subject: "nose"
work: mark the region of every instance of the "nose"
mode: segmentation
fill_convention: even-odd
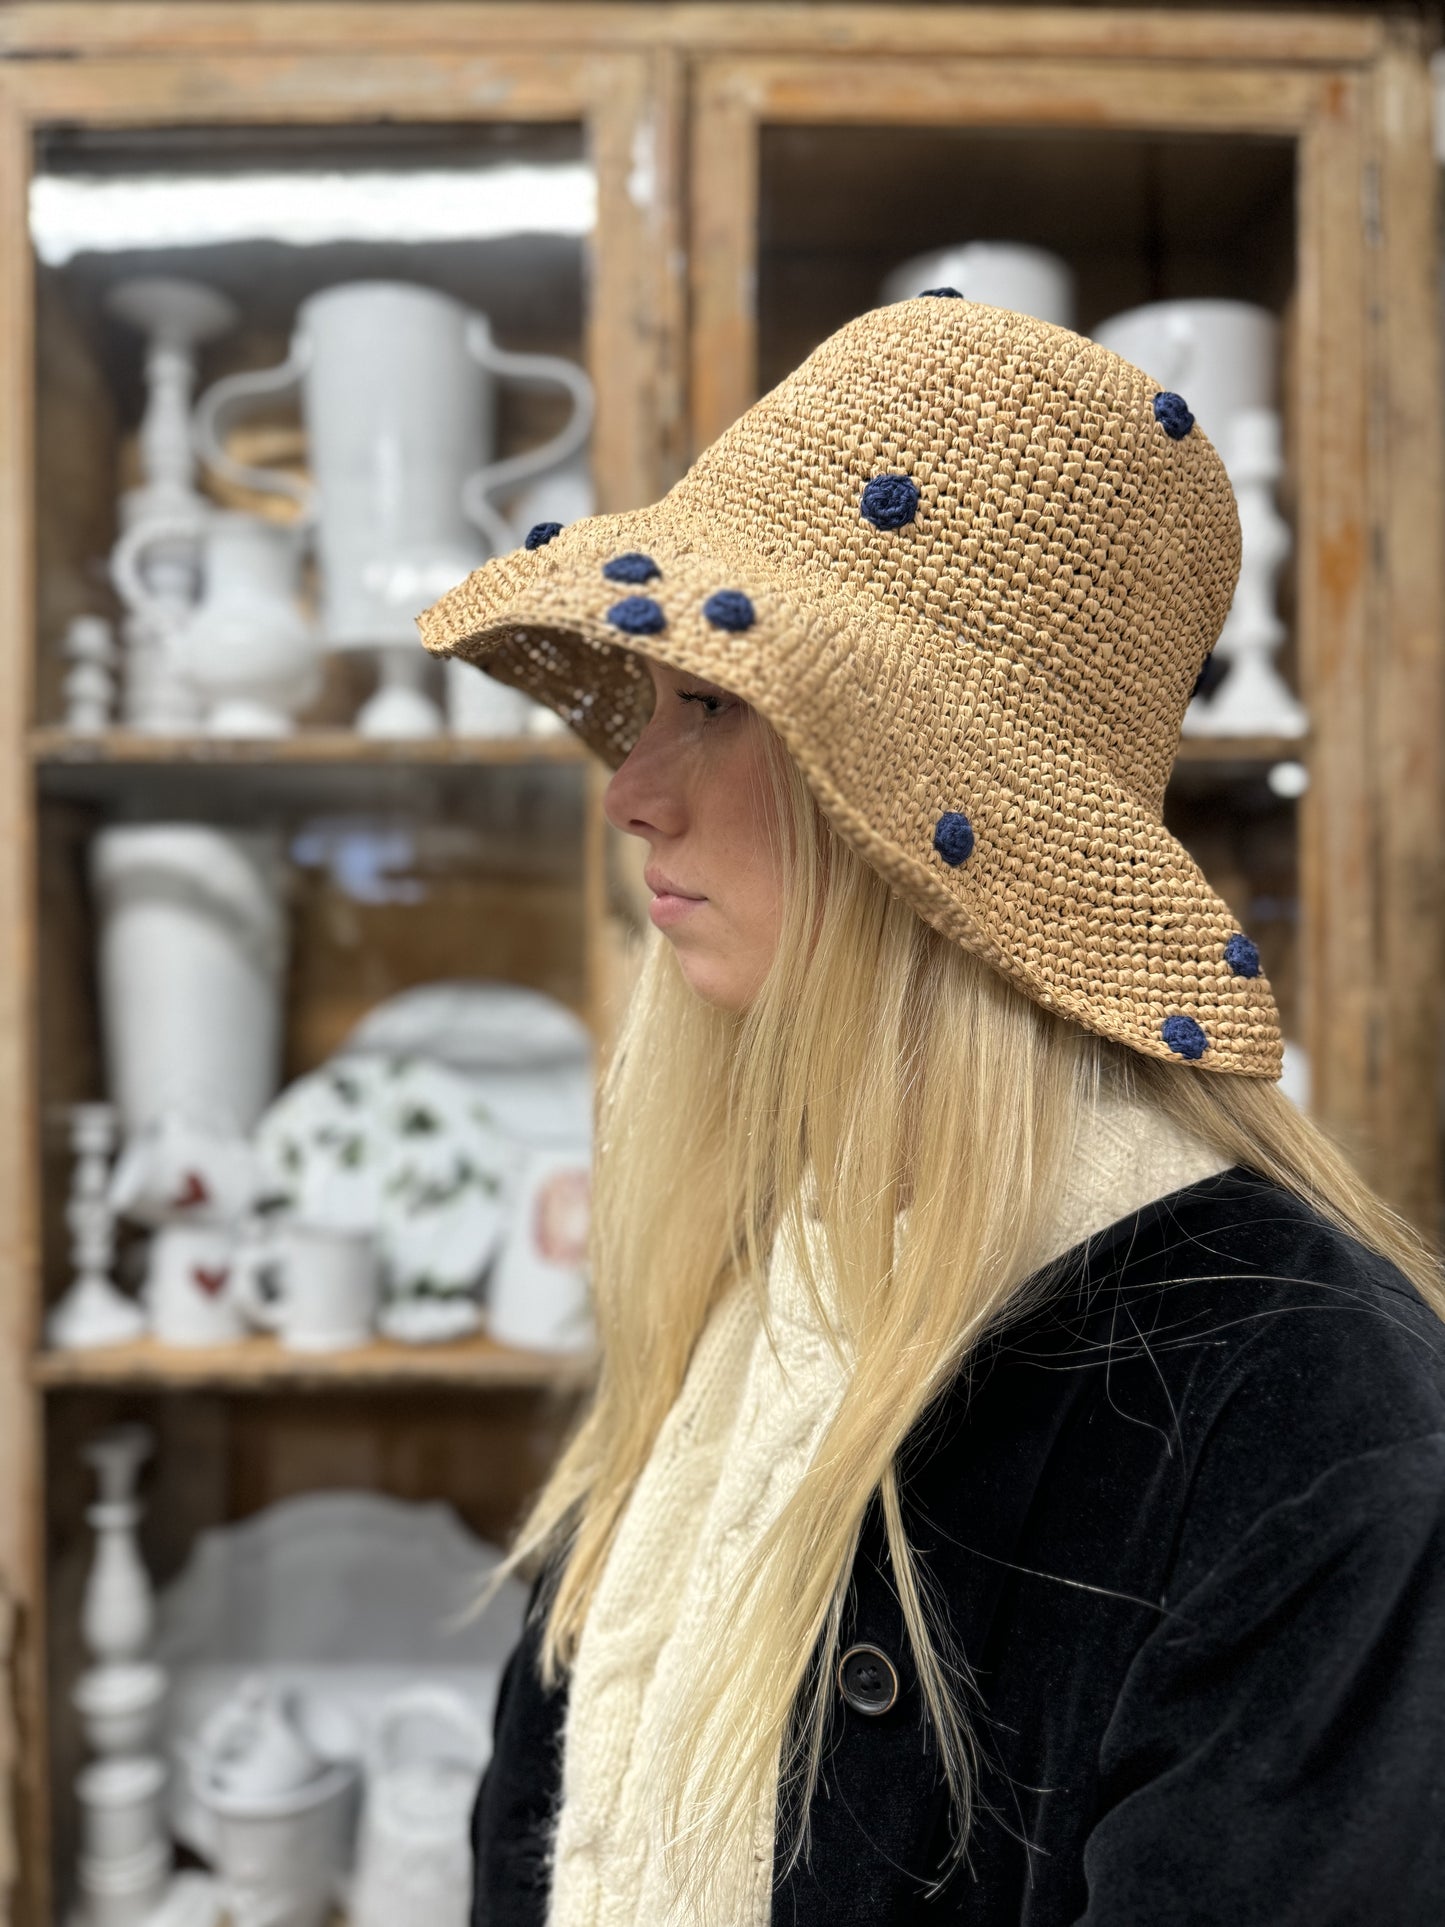
[[[613,774],[604,792],[604,811],[610,823],[621,832],[645,838],[657,835],[673,837],[681,833],[686,824],[686,805],[679,759],[662,739],[655,715],[647,724],[626,758]]]

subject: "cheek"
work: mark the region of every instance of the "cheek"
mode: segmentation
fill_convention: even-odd
[[[759,938],[774,936],[781,916],[782,860],[778,827],[763,745],[757,731],[740,732],[740,742],[718,770],[714,802],[714,820],[727,857],[728,892],[737,922]]]

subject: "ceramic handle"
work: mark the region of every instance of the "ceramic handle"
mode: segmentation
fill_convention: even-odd
[[[118,539],[111,553],[109,565],[113,587],[126,609],[164,634],[177,630],[190,618],[190,609],[178,609],[172,602],[155,596],[146,585],[140,559],[160,542],[182,539],[199,544],[204,535],[205,523],[202,511],[194,514],[149,518],[140,521]]]
[[[557,356],[514,353],[500,349],[494,342],[486,316],[472,315],[465,331],[466,348],[483,367],[502,377],[557,382],[571,394],[574,410],[561,432],[539,446],[488,465],[469,476],[463,486],[463,511],[499,554],[519,545],[521,537],[489,500],[490,494],[556,466],[582,446],[590,432],[594,416],[594,390],[587,373],[574,362]]]
[[[263,1233],[237,1245],[234,1255],[235,1271],[235,1300],[244,1317],[252,1324],[266,1330],[279,1331],[284,1326],[286,1311],[285,1289],[276,1299],[268,1299],[261,1289],[261,1274],[264,1269],[274,1266],[285,1281],[285,1263],[280,1235],[276,1233]]]
[[[220,436],[221,421],[232,409],[252,401],[282,393],[299,382],[309,367],[311,356],[309,340],[304,334],[296,335],[286,361],[270,369],[241,372],[218,380],[197,402],[192,423],[192,440],[198,458],[213,472],[237,486],[285,496],[299,504],[308,518],[311,512],[313,492],[310,486],[278,470],[240,463],[227,453]]]

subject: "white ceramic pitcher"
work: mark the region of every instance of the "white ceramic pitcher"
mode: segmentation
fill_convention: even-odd
[[[403,1922],[425,1922],[427,1927],[468,1927],[472,1879],[469,1819],[480,1775],[491,1750],[486,1730],[470,1705],[448,1686],[422,1685],[398,1693],[381,1711],[372,1748],[349,1911],[353,1927],[396,1927]],[[408,1758],[402,1734],[409,1723],[417,1733],[430,1731],[431,1744],[416,1747]]]
[[[579,365],[560,357],[505,352],[495,345],[487,318],[435,289],[379,279],[338,284],[302,302],[287,361],[271,369],[234,374],[215,383],[196,408],[196,445],[209,468],[237,485],[290,496],[316,521],[324,637],[331,648],[417,647],[414,615],[488,556],[515,547],[521,538],[493,505],[490,495],[559,464],[583,445],[594,412],[591,382]],[[232,410],[299,386],[313,481],[309,488],[284,473],[235,461],[221,443],[222,424]],[[566,427],[544,444],[501,462],[493,458],[498,377],[555,381],[573,397]]]

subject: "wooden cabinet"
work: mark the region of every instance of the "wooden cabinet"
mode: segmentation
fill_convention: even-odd
[[[297,862],[296,943],[288,996],[288,1074],[324,1059],[364,1008],[406,984],[468,972],[537,984],[585,1015],[605,1048],[636,913],[636,864],[602,819],[603,776],[567,738],[376,744],[349,730],[355,680],[338,665],[310,729],[279,744],[65,732],[56,642],[70,615],[103,605],[117,491],[135,476],[137,344],[106,315],[106,287],[136,268],[209,278],[239,304],[241,324],[205,351],[203,378],[278,359],[298,301],[330,281],[376,274],[423,280],[488,308],[504,346],[545,348],[586,361],[598,389],[591,472],[602,509],[652,500],[703,445],[835,326],[877,301],[885,272],[917,251],[977,237],[1032,241],[1068,258],[1078,279],[1080,327],[1149,298],[1224,294],[1267,304],[1283,321],[1290,563],[1285,663],[1310,712],[1307,741],[1187,742],[1167,804],[1172,822],[1256,937],[1312,1076],[1311,1108],[1400,1209],[1435,1229],[1440,998],[1440,473],[1435,211],[1426,50],[1414,29],[1361,16],[951,7],[632,5],[12,5],[0,20],[0,1349],[0,1581],[15,1602],[22,1880],[16,1919],[48,1924],[73,1856],[75,1605],[87,1540],[76,1441],[108,1415],[142,1413],[161,1435],[147,1552],[160,1575],[175,1569],[197,1529],[308,1485],[367,1484],[408,1497],[449,1497],[477,1528],[501,1535],[543,1469],[572,1407],[561,1373],[481,1340],[421,1351],[383,1345],[317,1365],[259,1340],[228,1353],[178,1354],[148,1343],[92,1355],[44,1351],[41,1318],[65,1281],[63,1106],[102,1093],[84,846],[98,824],[150,816],[285,824]],[[459,176],[496,158],[591,170],[596,212],[572,241],[543,244],[520,217],[501,237],[388,234],[300,247],[196,232],[171,244],[38,253],[31,216],[54,184],[271,175],[299,194],[324,173]],[[319,826],[405,824],[404,889],[362,905],[338,883]],[[529,849],[498,836],[516,785],[542,785],[564,830]],[[519,398],[501,418],[504,448],[549,432],[546,405]]]

